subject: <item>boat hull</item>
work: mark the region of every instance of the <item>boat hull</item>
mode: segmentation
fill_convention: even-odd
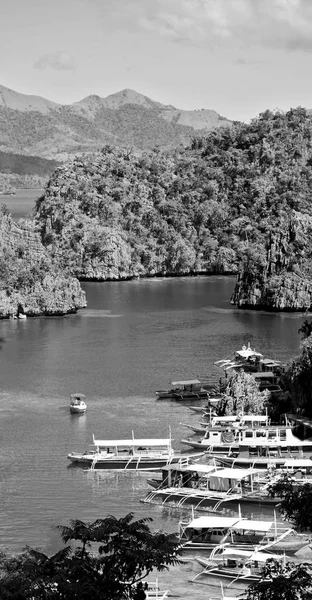
[[[94,457],[86,456],[80,454],[70,453],[68,458],[72,464],[81,466],[87,468],[107,470],[136,470],[157,471],[165,466],[179,461],[181,457],[168,458],[164,457],[135,457],[135,456],[104,458],[100,458],[96,461]]]

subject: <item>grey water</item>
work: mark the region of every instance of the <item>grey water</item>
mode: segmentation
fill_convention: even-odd
[[[85,450],[92,442],[92,433],[97,437],[117,438],[130,437],[132,430],[136,437],[168,437],[170,428],[176,450],[182,448],[181,439],[190,436],[183,423],[198,423],[198,415],[189,410],[188,405],[169,400],[156,400],[155,389],[167,387],[170,381],[206,375],[220,376],[213,362],[228,356],[248,342],[267,356],[287,361],[299,354],[300,337],[298,330],[307,316],[302,314],[272,313],[238,310],[229,303],[235,278],[207,277],[155,279],[102,283],[84,283],[88,304],[87,308],[65,318],[41,318],[0,321],[0,337],[3,341],[0,353],[0,440],[0,546],[18,552],[27,544],[52,554],[60,547],[60,540],[55,527],[74,518],[90,521],[112,514],[119,518],[132,511],[136,518],[152,517],[151,527],[169,532],[177,531],[179,520],[189,514],[178,509],[140,503],[149,490],[144,473],[106,473],[70,467],[67,458],[68,452]],[[186,583],[196,572],[196,564],[190,563],[159,576],[160,581],[173,588],[185,598],[203,597],[203,586]],[[85,415],[70,415],[69,410],[69,394],[82,391],[87,397],[88,410]],[[204,595],[209,594],[210,586],[206,586]]]

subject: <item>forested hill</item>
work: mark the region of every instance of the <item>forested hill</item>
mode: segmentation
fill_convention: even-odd
[[[205,137],[194,138],[191,147],[168,152],[152,151],[139,155],[106,147],[101,152],[78,159],[56,170],[50,180],[43,197],[38,201],[36,221],[41,231],[43,242],[61,262],[80,278],[104,280],[136,276],[195,273],[241,273],[234,300],[240,305],[284,309],[291,308],[300,310],[311,306],[312,208],[312,120],[305,109],[297,108],[284,113],[266,111],[249,125],[239,124],[215,130]]]

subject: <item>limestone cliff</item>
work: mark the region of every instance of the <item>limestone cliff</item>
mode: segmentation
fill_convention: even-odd
[[[267,237],[265,260],[259,260],[259,256],[252,255],[247,258],[239,275],[231,301],[240,308],[253,308],[276,311],[307,311],[312,309],[312,292],[311,253],[309,241],[312,233],[312,216],[292,211],[287,220],[281,218],[280,229],[270,233]]]
[[[0,210],[0,318],[6,318],[24,314],[29,316],[52,315],[62,315],[74,312],[79,308],[86,306],[86,299],[78,280],[65,272],[61,272],[57,263],[51,258],[42,244],[33,222],[29,221],[20,221],[16,224],[6,212],[5,207]]]

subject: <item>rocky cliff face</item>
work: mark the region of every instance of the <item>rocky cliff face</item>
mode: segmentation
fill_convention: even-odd
[[[261,265],[252,260],[246,261],[241,272],[238,277],[234,292],[231,301],[240,308],[252,308],[276,311],[307,311],[312,309],[312,290],[311,253],[308,242],[311,238],[312,228],[312,216],[292,211],[286,222],[281,218],[281,231],[276,231],[268,236],[266,250],[266,259]]]
[[[63,315],[75,312],[86,305],[85,293],[81,289],[79,282],[76,278],[61,272],[57,264],[51,258],[41,243],[40,238],[33,223],[29,221],[20,221],[17,225],[6,212],[3,208],[0,213],[0,318],[14,317],[23,314],[29,316],[52,315]]]

